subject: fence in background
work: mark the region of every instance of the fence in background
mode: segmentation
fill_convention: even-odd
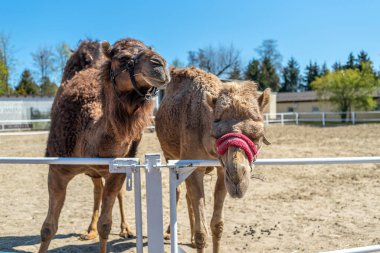
[[[104,165],[109,166],[110,173],[126,173],[126,182],[127,190],[132,190],[132,180],[134,181],[135,195],[136,242],[136,249],[137,253],[143,253],[142,215],[141,188],[141,178],[140,173],[142,169],[145,170],[146,180],[147,223],[148,233],[148,252],[160,253],[164,253],[164,243],[162,234],[163,230],[162,177],[161,168],[169,168],[170,200],[170,218],[171,240],[171,253],[178,253],[185,252],[178,246],[177,231],[176,188],[198,167],[221,166],[218,160],[169,160],[167,165],[161,163],[160,154],[145,154],[145,164],[139,165],[138,158],[60,158],[56,157],[40,158],[0,157],[0,163],[25,164],[64,164],[77,165],[81,164],[94,165]],[[257,165],[287,165],[320,164],[380,163],[380,157],[338,157],[334,158],[301,158],[279,159],[259,159],[254,163]],[[380,244],[366,247],[336,251],[340,253],[353,253],[374,252],[380,250]]]
[[[265,118],[264,119],[266,124],[282,124],[280,125],[289,124],[304,124],[321,125],[323,126],[330,125],[347,124],[370,123],[380,122],[380,111],[369,111],[367,112],[353,112],[349,113],[337,112],[300,112],[278,113],[274,114],[270,113],[265,114]]]

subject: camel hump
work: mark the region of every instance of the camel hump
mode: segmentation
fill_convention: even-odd
[[[103,59],[103,53],[101,49],[101,44],[97,41],[87,40],[83,40],[85,41],[81,41],[77,49],[71,55],[66,64],[64,69],[64,73],[62,77],[62,83],[70,79],[78,72],[89,68],[94,67]]]
[[[188,80],[194,81],[196,79],[201,79],[207,81],[220,82],[220,80],[214,75],[203,70],[199,69],[195,67],[181,68],[177,68],[173,67],[170,69],[170,73],[173,81],[171,82],[180,82],[187,79]]]

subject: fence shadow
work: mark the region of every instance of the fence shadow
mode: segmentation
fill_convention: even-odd
[[[34,235],[32,236],[6,236],[0,237],[0,252],[25,253],[31,253],[32,251],[17,250],[16,247],[23,246],[40,245],[40,235]],[[91,253],[99,251],[99,243],[97,240],[92,243],[89,243],[81,245],[64,245],[64,246],[49,250],[49,252],[54,253],[74,252],[77,253]],[[118,238],[120,239],[108,240],[108,247],[110,251],[116,253],[123,252],[129,249],[135,248],[136,244],[135,239],[128,239]],[[68,234],[59,234],[55,236],[53,240],[56,239],[62,239],[72,237],[77,238],[81,235],[74,233]],[[142,246],[147,246],[146,241]]]

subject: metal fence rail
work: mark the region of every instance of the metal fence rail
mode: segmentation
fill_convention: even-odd
[[[140,169],[145,170],[146,178],[147,223],[148,233],[148,252],[160,253],[164,253],[164,243],[162,234],[163,230],[162,178],[161,173],[161,168],[169,168],[170,204],[171,251],[171,253],[185,252],[178,245],[177,230],[176,189],[197,167],[212,166],[220,166],[219,160],[169,160],[167,165],[161,163],[160,154],[145,154],[145,164],[139,166],[139,159],[135,158],[80,158],[44,157],[0,157],[0,164],[51,164],[74,165],[108,165],[110,173],[125,173],[127,180],[127,190],[132,190],[132,178],[134,179],[136,232],[136,253],[143,253],[141,185]],[[380,156],[374,157],[340,157],[318,158],[295,158],[273,159],[259,159],[254,163],[257,165],[295,165],[318,164],[335,164],[380,163]],[[343,251],[334,251],[328,253],[354,253],[373,252],[380,249],[380,245],[375,245]]]

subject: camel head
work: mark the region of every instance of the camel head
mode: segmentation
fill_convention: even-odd
[[[120,93],[126,93],[134,91],[140,96],[148,100],[153,96],[155,96],[158,88],[163,88],[170,80],[170,75],[167,68],[165,59],[151,48],[147,46],[140,41],[132,39],[123,39],[118,41],[112,46],[107,42],[102,42],[103,51],[108,59],[110,60],[110,77],[114,85]]]
[[[209,107],[212,118],[210,138],[206,138],[212,146],[210,148],[212,154],[217,155],[225,171],[225,185],[228,192],[232,197],[237,198],[243,197],[249,186],[253,164],[259,151],[263,144],[271,144],[265,139],[264,132],[263,111],[269,101],[270,90],[266,89],[260,96],[257,92],[257,87],[255,83],[251,82],[243,82],[242,84],[236,83],[229,83],[223,84],[220,92],[215,97],[206,92],[205,101]]]

